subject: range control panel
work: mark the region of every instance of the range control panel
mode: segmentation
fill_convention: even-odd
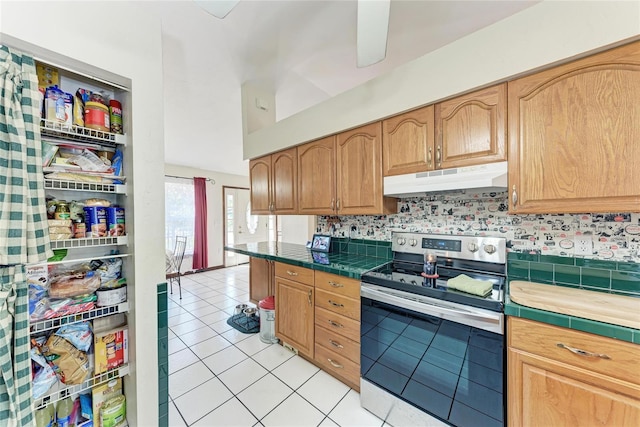
[[[506,260],[506,239],[501,237],[467,236],[441,235],[431,234],[398,232],[393,234],[392,241],[392,251],[397,252],[419,254],[435,253],[437,256],[480,261],[505,264]]]

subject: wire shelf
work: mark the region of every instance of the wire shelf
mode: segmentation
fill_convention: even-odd
[[[57,137],[77,141],[98,144],[113,147],[117,145],[126,145],[127,137],[124,135],[101,131],[75,125],[69,125],[65,123],[49,120],[41,119],[41,134],[45,136]]]
[[[44,184],[44,189],[66,190],[70,190],[90,192],[110,193],[115,194],[126,194],[126,184],[109,184],[95,183],[81,182],[62,180],[57,180],[45,179]]]
[[[81,384],[70,386],[65,386],[43,396],[35,400],[35,409],[39,409],[54,403],[70,395],[80,393],[91,390],[94,387],[108,382],[114,379],[121,378],[130,373],[129,364],[125,364],[106,372],[90,378]]]
[[[101,246],[124,245],[128,245],[128,236],[120,236],[116,237],[85,238],[83,238],[60,240],[51,240],[51,249],[65,249],[80,248]]]
[[[91,320],[115,314],[128,312],[129,307],[128,302],[126,302],[112,306],[95,308],[91,310],[51,319],[41,320],[30,324],[31,329],[31,333],[36,333],[55,329],[61,326],[79,322]]]

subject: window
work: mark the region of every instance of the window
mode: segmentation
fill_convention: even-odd
[[[192,255],[194,248],[195,212],[194,186],[192,181],[166,178],[165,187],[165,244],[167,250],[173,251],[175,246],[175,236],[187,236],[187,243],[185,255]]]

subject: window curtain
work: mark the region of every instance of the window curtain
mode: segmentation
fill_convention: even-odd
[[[43,262],[53,255],[50,246],[43,181],[39,124],[41,95],[38,90],[38,81],[33,58],[5,46],[0,46],[0,425],[15,426],[29,426],[33,424],[28,313],[28,287],[25,271],[25,264]]]
[[[203,269],[208,267],[207,225],[206,178],[194,177],[195,206],[195,232],[194,241],[193,264],[193,269],[198,270]]]

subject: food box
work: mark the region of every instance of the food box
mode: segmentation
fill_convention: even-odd
[[[95,372],[95,374],[99,374],[122,365],[128,362],[128,326],[121,326],[115,328],[103,331],[94,331]]]
[[[45,88],[56,85],[60,85],[59,73],[59,69],[37,62],[36,63],[36,73],[38,77],[38,84],[39,88]]]
[[[94,427],[101,427],[100,418],[100,410],[104,403],[114,397],[123,395],[122,378],[118,378],[113,380],[112,380],[107,383],[96,386],[92,389],[92,406]]]

